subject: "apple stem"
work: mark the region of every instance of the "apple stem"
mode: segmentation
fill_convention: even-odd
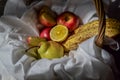
[[[65,21],[68,21],[69,19],[69,17],[65,17]]]

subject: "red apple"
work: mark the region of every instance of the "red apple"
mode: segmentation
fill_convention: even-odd
[[[52,27],[56,25],[56,19],[53,17],[48,13],[42,13],[39,17],[39,22],[43,25],[47,27]]]
[[[70,32],[76,29],[79,25],[79,24],[83,24],[82,23],[79,17],[80,16],[78,16],[75,14],[71,12],[67,11],[66,11],[62,13],[58,16],[57,20],[57,24],[61,24],[67,26],[67,28],[68,28]]]
[[[29,38],[28,36],[26,40],[27,42],[29,44],[32,38],[30,35]]]
[[[44,6],[40,11],[38,17],[39,22],[43,25],[47,27],[51,27],[55,26],[57,22],[56,23],[56,19],[57,15],[56,12],[55,12],[48,7],[46,6]]]
[[[44,38],[48,40],[50,40],[50,32],[51,28],[47,28],[43,29],[40,33],[40,38]]]

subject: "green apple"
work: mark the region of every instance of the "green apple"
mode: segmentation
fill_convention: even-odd
[[[40,58],[45,58],[49,59],[58,58],[62,57],[64,54],[64,50],[63,46],[56,42],[52,41],[47,41],[45,42],[41,42],[40,44],[40,48],[38,50],[38,54],[42,57]]]

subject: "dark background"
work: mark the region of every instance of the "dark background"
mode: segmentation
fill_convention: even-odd
[[[3,14],[4,8],[5,5],[7,0],[0,0],[0,16]]]

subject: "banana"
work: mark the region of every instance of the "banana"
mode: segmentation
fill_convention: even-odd
[[[68,37],[66,41],[62,43],[66,51],[69,51],[77,48],[79,46],[77,45],[84,41],[98,34],[99,21],[97,20],[93,20],[95,21],[89,22],[86,24],[82,25],[76,29],[72,35]],[[115,19],[107,18],[106,21],[106,28],[105,35],[109,37],[112,37],[118,35],[120,32],[120,22],[119,21]]]

